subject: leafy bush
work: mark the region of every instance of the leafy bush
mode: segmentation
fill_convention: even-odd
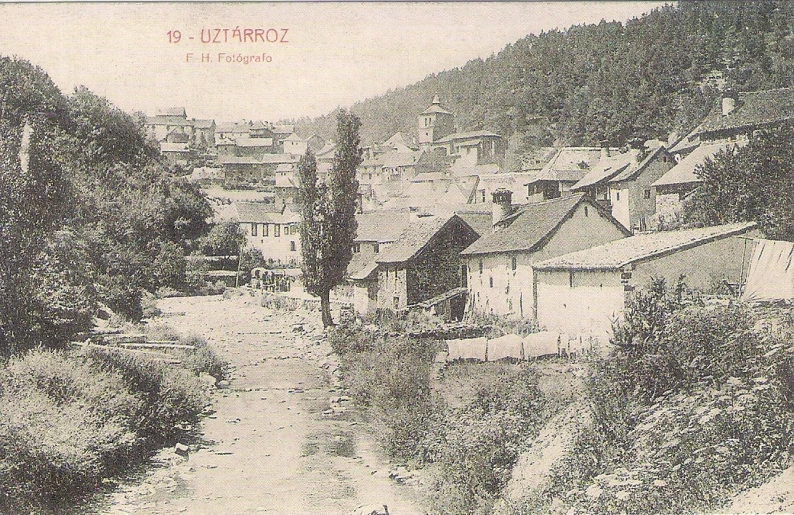
[[[538,388],[536,371],[529,368],[523,368],[507,378],[500,377],[480,388],[469,406],[449,412],[446,418],[447,427],[436,458],[439,474],[438,494],[434,498],[435,507],[442,513],[491,513],[494,503],[508,480],[521,451],[538,431],[545,416],[545,398]]]
[[[138,435],[154,443],[168,443],[181,433],[177,426],[184,423],[195,424],[208,400],[202,384],[195,375],[183,369],[160,362],[151,361],[126,352],[92,346],[83,350],[83,356],[102,371],[118,373],[123,379],[127,389],[142,396],[143,402],[143,410],[137,414],[137,419],[134,424]]]
[[[179,352],[178,356],[182,363],[183,367],[197,375],[204,373],[208,374],[219,380],[225,379],[228,374],[229,363],[221,358],[209,347],[205,338],[197,335],[189,335],[186,337],[180,337],[179,343],[185,345],[191,345],[197,347],[194,351],[187,350]]]
[[[787,350],[794,328],[790,316],[779,318],[770,311],[750,312],[746,307],[733,305],[708,307],[683,302],[657,282],[650,292],[639,293],[629,305],[624,324],[617,327],[616,338],[621,344],[611,355],[594,363],[587,381],[587,396],[592,409],[594,425],[579,432],[573,453],[558,464],[550,493],[563,498],[576,509],[592,513],[675,513],[717,509],[734,492],[754,486],[774,472],[789,465],[794,440],[793,399],[790,379],[794,356]]]

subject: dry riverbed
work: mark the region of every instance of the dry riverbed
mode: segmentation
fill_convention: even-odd
[[[229,384],[213,391],[212,412],[202,423],[200,444],[191,444],[187,458],[167,449],[157,455],[143,476],[123,483],[103,500],[100,514],[245,514],[264,513],[291,514],[348,514],[361,505],[387,505],[393,515],[423,514],[422,501],[416,489],[389,479],[390,466],[356,420],[349,401],[337,383],[334,373],[336,364],[323,337],[318,313],[301,310],[289,313],[277,312],[259,306],[258,299],[247,294],[226,299],[218,296],[164,299],[158,305],[164,314],[160,320],[186,334],[194,333],[204,336],[212,347],[233,365]]]

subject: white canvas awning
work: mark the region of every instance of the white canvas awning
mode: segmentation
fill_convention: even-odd
[[[751,260],[742,300],[757,302],[771,302],[785,300],[794,301],[794,243],[782,241],[758,239]]]

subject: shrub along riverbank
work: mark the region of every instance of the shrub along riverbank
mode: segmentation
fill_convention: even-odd
[[[103,480],[126,471],[145,460],[156,449],[190,437],[209,399],[207,389],[197,375],[202,372],[224,370],[221,362],[202,341],[199,352],[180,366],[151,360],[131,353],[94,346],[75,351],[35,350],[11,359],[0,372],[0,513],[50,513],[67,511],[102,484]]]
[[[379,435],[382,446],[394,461],[425,469],[430,482],[428,490],[435,510],[440,513],[486,514],[490,512],[521,451],[557,407],[538,389],[538,375],[530,364],[484,363],[490,372],[479,376],[464,399],[450,398],[444,375],[457,382],[455,367],[468,365],[450,365],[438,376],[434,359],[441,344],[439,339],[410,337],[365,327],[337,328],[330,336],[331,345],[340,357],[344,380],[351,396],[367,417],[374,432]],[[405,320],[402,329],[428,333],[432,320]],[[394,321],[385,320],[379,326],[393,327]]]
[[[581,389],[549,379],[572,367],[559,363],[528,363],[433,364],[442,341],[431,338],[414,338],[372,325],[337,328],[329,338],[340,359],[345,384],[389,456],[396,462],[423,469],[434,513],[457,514],[493,513],[498,503],[499,513],[675,513],[719,510],[740,492],[758,485],[794,463],[794,316],[789,308],[753,308],[731,302],[707,304],[680,283],[671,289],[658,280],[630,300],[622,322],[614,327],[614,349],[605,357],[591,357],[573,367],[587,369]],[[541,483],[523,485],[510,474],[521,454],[530,449],[546,421],[575,399],[590,411],[570,418],[565,427],[553,427],[551,433],[570,432],[573,442],[564,448]],[[517,481],[519,502],[499,503],[509,481]],[[403,320],[401,329],[407,333],[417,321]],[[418,320],[426,335],[428,320]]]

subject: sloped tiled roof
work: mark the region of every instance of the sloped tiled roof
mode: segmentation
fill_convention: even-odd
[[[369,241],[381,243],[393,242],[397,239],[410,222],[410,212],[406,210],[397,211],[393,210],[385,210],[356,214],[356,220],[358,225],[357,229],[357,233],[354,241],[361,242]]]
[[[698,246],[719,239],[744,233],[755,227],[755,223],[737,223],[711,227],[641,234],[617,240],[595,247],[568,254],[533,264],[533,268],[540,270],[618,270],[629,264]]]
[[[433,100],[432,104],[426,109],[420,115],[439,113],[448,114],[452,114],[451,112],[442,107],[440,102],[437,95]]]
[[[235,156],[219,155],[218,160],[219,164],[223,165],[230,164],[244,164],[253,165],[262,164],[261,160],[255,157],[249,156]]]
[[[242,137],[236,139],[236,145],[242,147],[254,148],[259,147],[265,148],[266,147],[272,147],[273,143],[273,138],[262,138]]]
[[[636,156],[632,164],[610,180],[610,183],[614,183],[627,180],[631,180],[637,177],[645,168],[649,164],[658,156],[663,153],[668,153],[664,147],[660,146],[653,150],[641,161],[637,163]]]
[[[396,148],[396,150],[405,152],[413,150],[406,140],[404,136],[401,132],[398,132],[393,135],[385,142],[384,141],[383,146],[387,146]]]
[[[373,272],[377,269],[376,254],[362,253],[354,253],[347,268],[347,275],[349,279],[358,280],[364,280],[371,276]]]
[[[186,118],[186,111],[184,107],[173,107],[164,110],[158,113],[158,115],[171,116]]]
[[[290,154],[272,154],[266,153],[261,156],[260,163],[267,164],[295,163],[299,160],[299,156],[294,156]]]
[[[729,142],[711,145],[701,145],[678,163],[660,178],[651,185],[656,186],[665,186],[679,184],[699,183],[703,180],[695,174],[695,170],[698,166],[703,164],[707,159],[712,159],[719,151],[733,149],[746,143],[744,142]]]
[[[415,164],[418,156],[418,152],[404,152],[394,151],[392,152],[387,152],[381,156],[383,168],[395,168],[403,166],[411,166]]]
[[[534,251],[540,248],[544,243],[571,214],[581,202],[586,202],[600,211],[604,216],[613,220],[616,226],[628,234],[622,226],[590,199],[582,194],[578,194],[527,205],[511,217],[513,222],[503,229],[483,236],[463,251],[460,255],[472,255],[524,251]]]
[[[278,200],[275,203],[242,201],[235,202],[234,205],[236,212],[236,219],[241,222],[246,223],[281,223],[285,220],[283,216],[284,212],[284,203]]]
[[[292,141],[301,142],[305,141],[298,134],[293,132],[288,137],[283,140],[286,141]]]
[[[289,163],[280,163],[276,168],[276,172],[289,172],[293,171],[293,164]]]
[[[254,121],[249,127],[249,131],[250,129],[257,130],[266,129],[267,127],[265,124],[258,120]]]
[[[624,153],[619,153],[600,159],[598,162],[582,179],[572,186],[572,191],[578,190],[609,181],[609,180],[630,167],[635,168],[637,164],[636,157],[640,151],[634,150]]]
[[[484,210],[480,211],[460,209],[453,212],[461,218],[481,237],[487,234],[491,234],[493,226],[492,223],[493,219],[493,215],[490,209],[486,211]]]
[[[716,109],[703,121],[698,132],[704,133],[743,128],[751,129],[764,126],[781,121],[794,119],[794,88],[781,88],[769,90],[739,93],[735,109],[726,116],[721,116],[721,109]]]
[[[294,182],[290,177],[280,175],[275,177],[275,187],[280,188],[295,188],[297,187]]]
[[[429,242],[434,235],[453,219],[453,217],[447,216],[428,216],[412,221],[395,242],[383,253],[375,260],[379,263],[401,263],[410,259],[420,252]]]
[[[490,131],[484,130],[477,130],[479,131],[474,131],[455,133],[442,138],[433,143],[446,143],[454,141],[471,139],[485,137],[502,137]]]
[[[558,150],[556,153],[529,184],[542,181],[565,182],[577,182],[584,178],[591,169],[599,162],[601,155],[601,149],[597,147],[565,147]]]
[[[212,127],[215,123],[214,120],[210,119],[194,119],[193,122],[194,127],[198,129],[208,129]]]
[[[167,125],[186,126],[190,126],[194,123],[182,117],[177,116],[159,115],[155,115],[157,116],[147,117],[147,124],[152,125]]]
[[[274,125],[273,128],[273,132],[277,134],[289,134],[294,133],[294,125],[289,124],[291,125]]]

